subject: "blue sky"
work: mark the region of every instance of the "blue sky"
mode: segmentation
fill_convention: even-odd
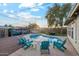
[[[44,16],[46,15],[46,11],[47,11],[49,6],[50,7],[54,4],[50,3],[0,3],[0,12],[1,10],[0,15],[0,25],[8,24],[9,25],[10,24],[14,26],[25,26],[29,24],[30,23],[36,23],[42,27],[47,26],[47,21]]]

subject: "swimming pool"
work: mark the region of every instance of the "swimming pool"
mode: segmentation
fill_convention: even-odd
[[[35,39],[40,37],[41,36],[47,38],[50,43],[53,44],[54,41],[61,40],[60,38],[47,35],[37,34],[32,34],[31,33],[30,38],[34,40]]]

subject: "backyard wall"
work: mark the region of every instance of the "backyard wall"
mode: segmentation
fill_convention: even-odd
[[[8,29],[2,28],[0,28],[0,38],[7,37],[8,37]]]
[[[4,29],[1,29],[0,27],[0,38],[1,38],[5,36],[4,31],[5,33]]]
[[[41,33],[52,35],[50,34],[53,33],[57,36],[66,36],[67,34],[67,29],[65,28],[42,28],[38,31]]]
[[[19,33],[17,35],[25,34],[29,33],[29,29],[25,28],[27,27],[21,28],[17,27],[16,29],[16,27],[14,28],[2,27],[4,28],[0,28],[0,38],[8,37],[13,36],[13,33],[16,33],[14,34]],[[13,30],[14,30],[14,31],[13,32]],[[16,36],[16,35],[15,34],[15,36]]]

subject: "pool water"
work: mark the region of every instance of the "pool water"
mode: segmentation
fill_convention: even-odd
[[[58,39],[54,37],[55,38],[48,38],[48,41],[51,43],[49,44],[53,44],[53,42],[58,40]]]
[[[35,39],[39,37],[40,36],[47,38],[51,45],[52,44],[53,44],[54,41],[61,40],[57,37],[54,37],[50,36],[52,37],[46,36],[45,36],[38,34],[31,34],[30,37],[31,39]]]
[[[31,34],[30,37],[31,38],[35,39],[41,35],[37,34]]]

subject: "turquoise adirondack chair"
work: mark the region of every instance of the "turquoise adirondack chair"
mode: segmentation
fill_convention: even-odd
[[[31,46],[33,46],[32,43],[34,41],[30,41],[26,42],[23,48],[26,49]]]
[[[24,38],[20,38],[19,41],[19,46],[21,44],[25,44],[26,43],[26,39]]]
[[[47,50],[49,55],[49,41],[43,41],[42,43],[41,41],[40,50],[42,55],[43,51],[43,50]]]
[[[53,45],[53,48],[56,47],[60,50],[64,52],[64,50],[67,48],[64,46],[66,42],[66,38],[64,41],[60,40],[55,41]]]
[[[34,41],[28,41],[24,38],[20,38],[19,41],[19,45],[22,45],[24,49],[28,48],[28,47],[32,46],[32,42]]]

